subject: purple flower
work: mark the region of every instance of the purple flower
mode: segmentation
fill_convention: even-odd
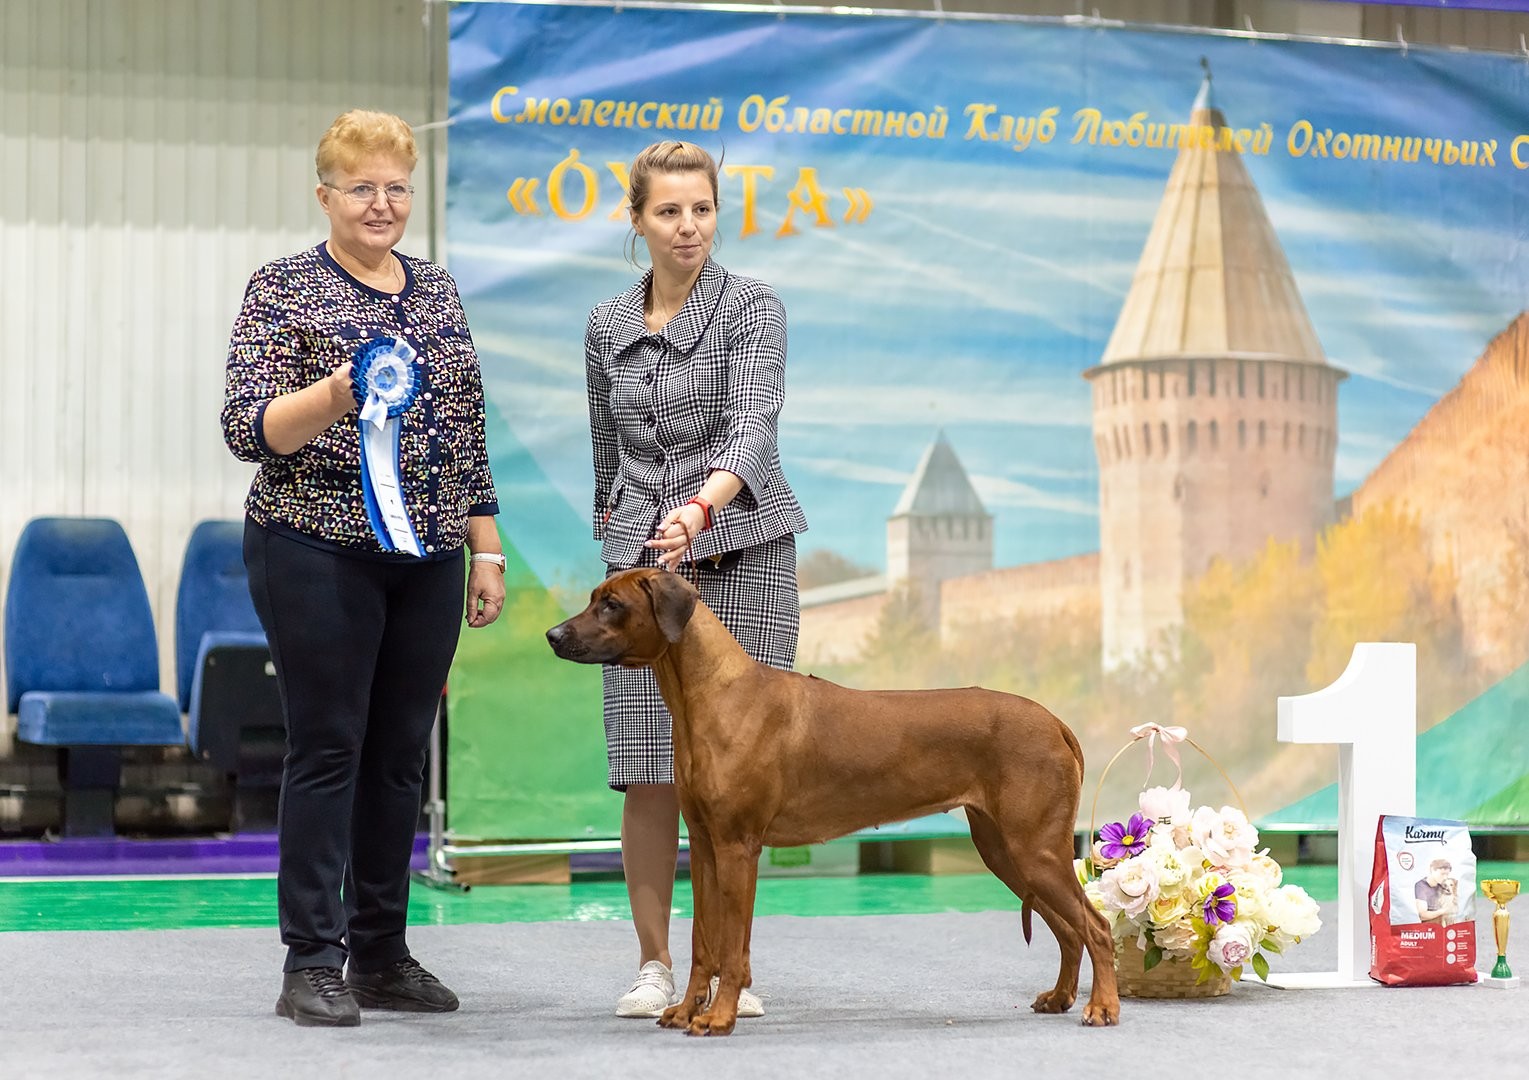
[[[1234,900],[1235,888],[1230,882],[1223,882],[1208,895],[1204,901],[1203,920],[1209,926],[1215,926],[1218,922],[1230,924],[1236,916],[1236,905]]]
[[[1105,859],[1116,860],[1140,854],[1146,847],[1146,837],[1154,822],[1138,813],[1132,815],[1127,823],[1108,823],[1100,831],[1101,846],[1100,853]]]

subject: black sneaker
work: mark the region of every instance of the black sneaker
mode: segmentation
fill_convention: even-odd
[[[291,1019],[300,1026],[357,1026],[360,1022],[360,1005],[346,987],[340,968],[332,967],[303,969],[283,974],[282,992],[274,1008],[277,1014]]]
[[[458,1009],[459,1001],[456,995],[411,957],[407,956],[379,972],[367,974],[355,971],[353,966],[346,972],[345,985],[362,1007],[414,1012],[450,1012]]]

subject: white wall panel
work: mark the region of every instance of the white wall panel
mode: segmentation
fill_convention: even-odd
[[[327,231],[312,197],[314,144],[332,118],[350,106],[381,108],[422,123],[428,99],[424,0],[0,0],[0,569],[2,590],[17,536],[27,519],[42,514],[101,514],[122,520],[138,552],[159,626],[165,686],[171,685],[173,605],[181,555],[191,528],[202,517],[238,517],[251,470],[226,453],[217,424],[227,335],[249,274],[259,263],[321,240]],[[948,8],[1049,15],[1088,13],[1133,21],[1242,27],[1244,15],[1260,30],[1304,34],[1349,33],[1391,39],[1400,23],[1408,40],[1511,50],[1529,22],[1524,17],[1270,0],[1062,0],[948,0]],[[429,254],[428,213],[418,214],[406,250]],[[933,7],[933,0],[890,0],[886,6]],[[422,167],[415,181],[426,187],[432,172]]]
[[[1395,40],[1399,29],[1403,39],[1412,44],[1438,44],[1505,52],[1519,49],[1521,36],[1529,32],[1529,16],[1471,10],[1441,10],[1436,7],[1391,7],[1371,4],[1365,6],[1362,28],[1362,35],[1376,39]]]
[[[163,686],[173,686],[173,608],[180,560],[192,526],[205,517],[239,517],[251,470],[225,450],[217,423],[229,329],[249,275],[261,262],[320,241],[328,232],[313,199],[315,143],[335,115],[353,105],[395,111],[415,124],[425,121],[428,71],[420,0],[0,0],[0,239],[4,281],[0,300],[0,583],[7,579],[16,538],[28,518],[49,513],[115,516],[129,532],[146,579],[160,634]],[[406,250],[428,255],[429,239],[421,222],[405,243]]]

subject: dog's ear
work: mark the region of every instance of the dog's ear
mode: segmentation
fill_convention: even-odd
[[[698,601],[698,592],[676,572],[660,572],[648,576],[646,580],[652,600],[656,621],[666,640],[673,644],[680,639]]]

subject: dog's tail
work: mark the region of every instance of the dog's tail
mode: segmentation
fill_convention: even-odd
[[[1026,945],[1029,946],[1032,941],[1032,930],[1031,915],[1032,907],[1030,897],[1021,897],[1022,909],[1022,927],[1023,935]]]

